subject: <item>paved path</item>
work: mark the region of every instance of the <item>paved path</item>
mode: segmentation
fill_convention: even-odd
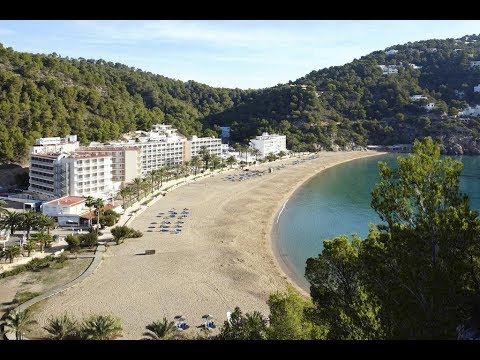
[[[57,294],[70,288],[80,283],[89,276],[95,271],[102,260],[104,252],[106,251],[105,245],[98,245],[94,255],[91,263],[89,266],[80,276],[68,283],[57,287],[46,292],[38,296],[33,298],[26,302],[18,306],[15,310],[18,311],[23,311],[35,304],[45,299]],[[6,334],[7,340],[15,340],[15,333],[10,332]],[[93,257],[91,256],[81,255],[78,257]]]

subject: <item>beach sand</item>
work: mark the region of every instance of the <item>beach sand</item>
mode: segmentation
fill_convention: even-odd
[[[77,286],[38,304],[33,315],[42,327],[49,317],[67,312],[79,318],[96,313],[111,313],[121,318],[124,329],[123,339],[140,339],[146,325],[165,316],[172,320],[175,315],[185,315],[188,325],[195,327],[202,324],[201,315],[212,314],[218,325],[226,321],[226,311],[232,311],[238,305],[244,313],[257,310],[268,316],[267,298],[272,292],[285,289],[288,279],[273,254],[271,239],[273,223],[282,205],[296,188],[309,178],[325,168],[353,159],[380,154],[379,152],[321,152],[318,159],[308,160],[292,166],[293,158],[253,167],[249,170],[265,170],[286,163],[285,168],[258,177],[232,182],[225,179],[229,175],[244,173],[240,170],[230,171],[182,186],[166,195],[133,220],[130,226],[143,232],[143,238],[126,240],[121,246],[110,245],[103,261],[93,275]],[[166,213],[173,208],[180,212],[185,208],[190,209],[180,234],[163,233],[158,230],[164,216],[160,212]],[[155,255],[141,255],[148,249],[156,250]]]

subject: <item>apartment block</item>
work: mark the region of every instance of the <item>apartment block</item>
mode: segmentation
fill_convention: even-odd
[[[260,136],[258,136],[250,141],[250,146],[255,149],[258,149],[260,153],[258,158],[264,159],[269,153],[277,154],[282,151],[286,152],[286,136],[284,135],[272,134],[264,133]]]

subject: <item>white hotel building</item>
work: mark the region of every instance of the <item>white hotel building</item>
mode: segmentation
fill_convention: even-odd
[[[198,154],[203,145],[213,154],[220,156],[222,152],[221,139],[205,137],[201,138],[194,136],[187,138],[177,134],[177,130],[172,128],[171,125],[156,124],[150,132],[137,132],[139,135],[136,141],[131,143],[141,148],[141,173],[144,175],[153,170],[159,169],[165,166],[175,166],[191,160],[192,157]]]
[[[277,154],[282,151],[286,152],[286,136],[284,135],[273,134],[269,135],[268,133],[264,133],[260,136],[258,136],[250,141],[250,147],[255,148],[253,149],[258,149],[260,153],[259,156],[260,159],[264,159],[269,153]]]
[[[112,189],[111,160],[110,156],[105,156],[94,154],[61,153],[61,154],[37,154],[31,154],[30,163],[30,185],[29,190],[38,198],[42,200],[50,200],[68,195],[73,196],[98,196],[101,194],[109,193]]]
[[[138,131],[136,139],[111,145],[106,145],[91,147],[80,147],[76,135],[71,135],[65,138],[38,138],[30,150],[30,182],[29,191],[37,198],[41,200],[50,200],[66,196],[82,196],[107,197],[120,189],[122,185],[148,173],[168,165],[173,166],[181,164],[198,154],[203,145],[213,154],[221,156],[222,152],[221,138],[200,138],[193,136],[187,139],[177,134],[177,130],[168,125],[156,124],[150,132]]]

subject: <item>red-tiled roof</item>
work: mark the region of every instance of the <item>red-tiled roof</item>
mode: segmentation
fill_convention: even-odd
[[[54,205],[56,204],[61,205],[72,206],[85,202],[85,198],[84,197],[76,196],[66,196],[61,198],[50,201],[46,204],[50,204]]]
[[[96,218],[96,216],[94,212],[92,211],[87,211],[79,215],[81,218],[88,219],[92,219]]]

